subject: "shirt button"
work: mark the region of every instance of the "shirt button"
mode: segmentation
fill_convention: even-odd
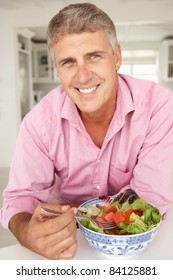
[[[98,162],[97,163],[99,164],[100,163],[100,159],[96,161]]]
[[[100,185],[97,185],[95,188],[98,190],[100,190]]]

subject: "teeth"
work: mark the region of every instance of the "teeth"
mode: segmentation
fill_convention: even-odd
[[[86,89],[80,89],[78,90],[82,93],[87,93],[85,94],[90,93],[96,89],[96,86],[94,86],[94,87]]]

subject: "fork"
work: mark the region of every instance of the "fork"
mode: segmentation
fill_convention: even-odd
[[[107,207],[115,200],[110,197],[108,197],[103,201],[104,202],[99,205],[102,206]]]
[[[77,220],[78,222],[81,219],[89,220],[94,222],[96,225],[104,230],[106,230],[111,229],[116,227],[116,225],[114,221],[106,222],[107,221],[103,222],[99,221],[94,218],[89,217],[81,215],[77,215],[76,213],[75,217]],[[44,213],[45,214],[47,215],[45,216],[59,216],[64,213],[66,212],[56,210],[52,210],[48,208],[44,207],[41,207],[41,209]]]

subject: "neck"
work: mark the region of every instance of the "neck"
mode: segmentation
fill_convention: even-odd
[[[108,130],[109,126],[114,114],[115,110],[115,105],[113,108],[113,105],[110,109],[110,106],[108,111],[108,109],[101,113],[100,110],[98,114],[98,112],[87,114],[89,113],[80,112],[81,119],[84,125],[86,130],[97,147],[101,148],[105,137]]]
[[[109,124],[111,121],[116,109],[116,104],[113,104],[113,102],[109,108],[107,108],[94,112],[88,113],[79,111],[79,113],[84,124],[87,123],[97,123],[97,124],[101,123],[105,123]]]

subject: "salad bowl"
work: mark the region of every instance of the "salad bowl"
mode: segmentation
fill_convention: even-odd
[[[114,234],[114,235],[107,233],[95,231],[92,229],[87,227],[83,224],[81,219],[78,219],[79,228],[91,247],[95,248],[96,250],[105,255],[105,257],[118,258],[122,257],[127,258],[132,257],[136,254],[138,254],[144,250],[153,240],[160,226],[161,222],[160,221],[150,229],[144,232],[132,234],[122,234],[124,235]],[[82,209],[90,207],[91,205],[94,206],[103,204],[103,199],[95,198],[84,203],[80,206],[77,214],[79,214]]]

